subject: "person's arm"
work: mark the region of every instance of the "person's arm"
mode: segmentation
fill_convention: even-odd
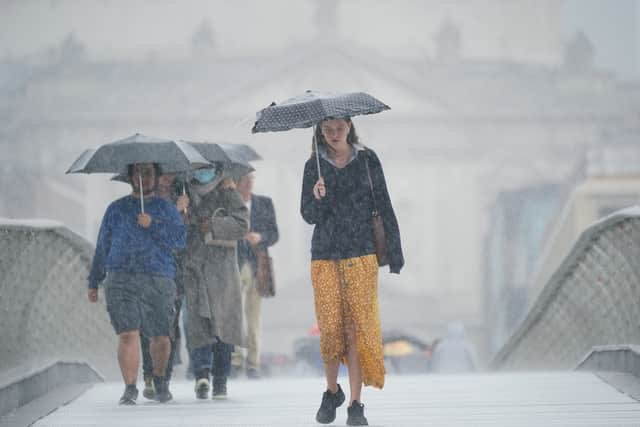
[[[390,272],[399,274],[404,264],[404,258],[402,250],[399,227],[392,205],[388,191],[384,174],[381,163],[374,151],[367,150],[368,159],[371,172],[374,189],[374,195],[378,208],[383,219],[387,248],[387,253],[389,257],[389,262]]]
[[[97,291],[99,283],[103,281],[106,275],[105,265],[107,257],[109,253],[111,242],[111,228],[112,204],[107,209],[101,223],[98,235],[94,256],[88,278],[89,298],[91,302],[97,301]]]
[[[211,232],[213,240],[239,240],[243,238],[249,230],[249,215],[248,210],[237,190],[228,188],[219,190],[221,192],[220,197],[222,201],[220,210],[208,221],[208,232]]]
[[[264,230],[259,231],[260,237],[260,241],[257,246],[263,249],[273,245],[278,241],[279,235],[273,203],[271,199],[265,196],[262,200],[263,204],[259,213],[262,217],[262,224],[264,224]]]
[[[318,198],[314,195],[313,189],[318,179],[318,173],[316,161],[309,160],[305,164],[303,176],[303,183],[301,197],[301,214],[304,220],[310,224],[316,224],[323,221],[332,211],[333,193],[329,187],[324,197]]]

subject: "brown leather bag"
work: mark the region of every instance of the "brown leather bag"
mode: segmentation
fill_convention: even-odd
[[[377,208],[377,205],[373,189],[373,185],[367,158],[365,156],[365,162],[374,208],[370,221],[373,232],[373,235],[377,258],[379,266],[384,266],[389,264],[383,218],[380,214]]]
[[[273,266],[273,260],[269,255],[267,249],[259,249],[254,251],[257,259],[257,268],[255,277],[256,283],[256,288],[258,293],[261,297],[268,298],[275,296],[275,284]]]

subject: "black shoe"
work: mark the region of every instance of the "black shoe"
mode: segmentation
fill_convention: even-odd
[[[214,377],[213,382],[213,386],[212,399],[223,400],[227,398],[227,377]]]
[[[165,403],[173,399],[173,397],[168,387],[169,384],[165,377],[159,377],[153,376],[153,382],[155,390],[155,400],[156,400],[162,403]]]
[[[336,417],[336,408],[342,405],[345,399],[345,395],[338,383],[338,390],[333,394],[330,390],[327,390],[323,393],[321,405],[316,414],[316,421],[323,424],[327,424],[333,422]]]
[[[364,405],[355,399],[347,409],[348,416],[347,421],[347,426],[367,426],[368,422],[364,414]]]
[[[119,401],[119,405],[135,405],[138,394],[138,390],[134,384],[129,384],[131,385],[126,385],[125,390],[122,396]]]
[[[261,377],[261,375],[258,369],[256,368],[248,368],[246,373],[249,380],[250,379],[260,379]]]
[[[145,386],[143,390],[143,396],[147,399],[151,400],[155,400],[155,389],[153,383],[153,377],[150,375],[144,375],[144,380]]]
[[[239,366],[232,365],[230,370],[229,377],[229,378],[234,379],[239,378],[241,374],[242,370],[242,368],[243,367]]]

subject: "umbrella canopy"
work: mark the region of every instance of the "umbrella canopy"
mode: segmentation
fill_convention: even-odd
[[[78,173],[82,172],[93,155],[95,153],[95,149],[85,149],[81,154],[73,163],[69,168],[66,173]]]
[[[197,152],[209,162],[221,165],[223,170],[233,178],[241,176],[254,170],[253,168],[244,157],[244,153],[259,157],[253,149],[247,146],[248,150],[244,148],[237,149],[234,147],[242,147],[238,144],[183,141],[181,139],[180,143],[185,143],[196,149]],[[126,173],[118,173],[111,178],[112,181],[116,181],[128,183],[129,179]],[[80,158],[71,166],[73,167],[77,164],[83,166]],[[163,169],[163,172],[174,172],[172,171],[167,171]],[[196,168],[201,166],[196,164]]]
[[[210,165],[209,161],[198,152],[195,148],[184,142],[171,140],[148,136],[137,133],[130,137],[100,146],[94,151],[86,149],[65,173],[125,173],[128,165],[139,163],[158,163],[164,172],[177,172],[190,170],[194,167]]]
[[[227,174],[235,179],[254,170],[254,169],[240,152],[233,148],[234,144],[223,144],[208,142],[201,142],[185,141],[194,148],[205,158],[211,162],[220,163]]]
[[[262,160],[262,158],[255,149],[250,146],[246,144],[222,143],[217,143],[228,153],[235,153],[249,163],[251,161]]]
[[[327,118],[339,118],[378,113],[391,108],[369,94],[358,92],[341,94],[312,91],[308,90],[303,94],[287,100],[279,104],[274,103],[256,113],[256,121],[252,129],[252,133],[290,130],[296,128],[304,128],[313,126]]]

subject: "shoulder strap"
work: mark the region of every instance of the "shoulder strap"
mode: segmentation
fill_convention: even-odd
[[[374,192],[373,184],[371,176],[370,171],[368,160],[368,155],[366,150],[365,149],[364,154],[365,166],[366,168],[369,184],[374,207],[374,211],[373,214],[374,216],[378,214],[378,211],[377,204]]]

